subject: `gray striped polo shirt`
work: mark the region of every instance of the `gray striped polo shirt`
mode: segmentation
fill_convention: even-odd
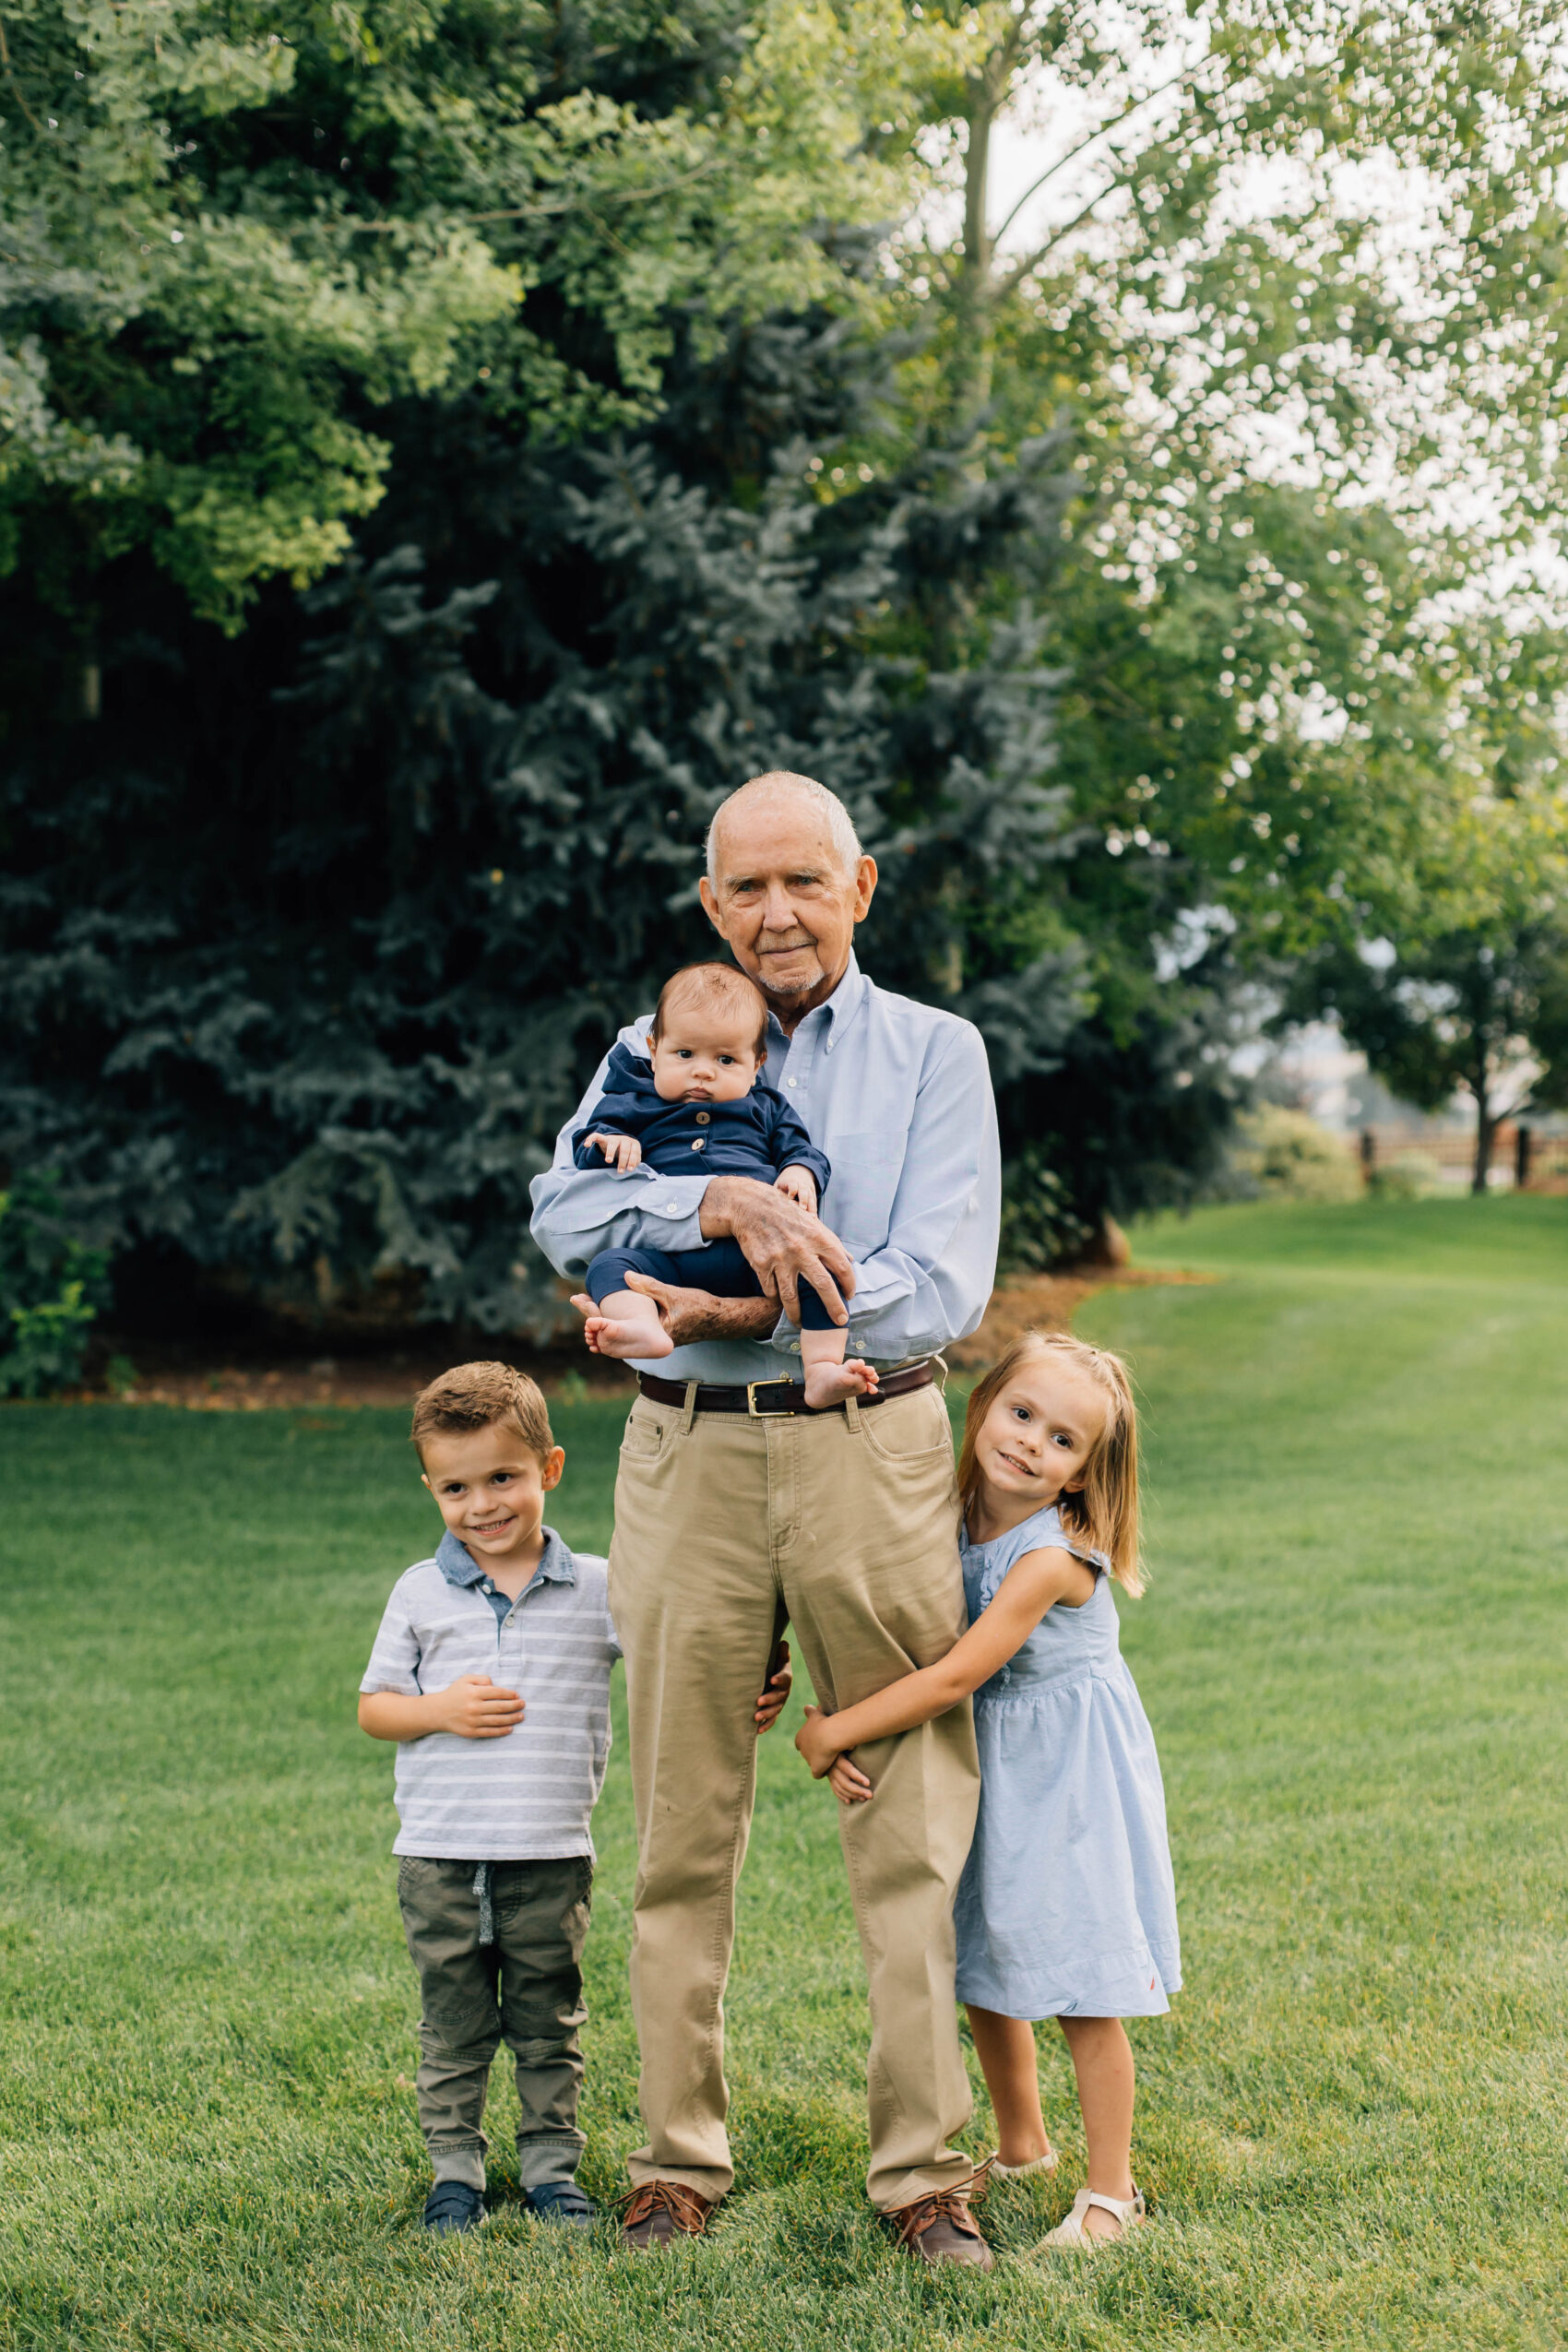
[[[386,1607],[360,1691],[414,1696],[445,1688],[467,1673],[483,1673],[525,1699],[523,1721],[503,1738],[479,1740],[440,1731],[398,1744],[394,1792],[401,1828],[392,1849],[398,1855],[478,1860],[545,1859],[594,1854],[588,1821],[602,1784],[610,1742],[609,1686],[612,1665],[621,1653],[609,1612],[605,1560],[571,1552],[554,1531],[545,1528],[545,1550],[535,1575],[515,1604],[497,1593],[485,1571],[449,1529],[434,1557],[413,1565],[398,1580]]]

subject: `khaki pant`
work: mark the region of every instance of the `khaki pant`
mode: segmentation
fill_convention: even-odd
[[[862,1410],[770,1419],[689,1412],[639,1398],[626,1425],[617,1484],[609,1598],[626,1660],[638,1851],[631,1988],[641,2053],[639,2097],[648,2143],[629,2160],[633,2181],[669,2178],[716,2199],[731,2188],[722,2003],[733,1938],[734,1900],[755,1793],[754,1707],[776,1636],[790,1621],[823,1705],[846,1706],[946,1653],[967,1624],[956,1545],[957,1507],[947,1412],[934,1385]],[[980,1776],[968,1704],[923,1727],[856,1752],[877,1788],[865,1805],[838,1809],[840,1832],[867,1971],[871,2011],[869,2196],[884,2209],[968,2177],[970,2162],[946,2144],[971,2113],[955,2012],[952,1903],[975,1824]]]
[[[576,2120],[583,2067],[577,2034],[587,2013],[582,2004],[580,1964],[591,1904],[592,1862],[586,1857],[493,1863],[493,1943],[482,1943],[474,1861],[405,1857],[399,1865],[398,1895],[408,1945],[422,1984],[421,2061],[416,2078],[419,2115],[436,2180],[457,2180],[483,2192],[486,2138],[481,2127],[492,2062],[504,2037],[515,2056],[520,2113],[517,2144],[519,2180],[525,2191],[574,2178],[585,2143]]]

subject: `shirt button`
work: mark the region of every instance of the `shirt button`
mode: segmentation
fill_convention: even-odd
[[[662,1204],[662,1213],[672,1217],[680,1214],[678,1202],[671,1200]]]
[[[698,1111],[695,1115],[696,1123],[700,1125],[706,1125],[710,1123],[711,1114],[705,1111]]]
[[[702,1152],[706,1146],[706,1138],[699,1137],[692,1142],[691,1148],[695,1152]]]
[[[787,1086],[791,1089],[796,1087],[798,1083],[797,1079],[793,1076],[789,1076],[786,1081]]]

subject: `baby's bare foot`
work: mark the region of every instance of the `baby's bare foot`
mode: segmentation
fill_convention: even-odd
[[[815,1410],[836,1406],[848,1398],[874,1393],[879,1379],[875,1370],[862,1360],[855,1359],[839,1363],[828,1362],[812,1364],[803,1367],[803,1383],[807,1405]]]
[[[584,1334],[592,1350],[612,1359],[639,1358],[648,1360],[660,1358],[672,1352],[673,1343],[656,1316],[646,1321],[600,1316],[587,1318]]]

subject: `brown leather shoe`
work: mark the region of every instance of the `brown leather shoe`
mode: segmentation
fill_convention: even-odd
[[[702,2237],[718,2201],[708,2200],[683,2184],[658,2179],[635,2188],[623,2201],[621,2240],[624,2247],[637,2251],[653,2251],[669,2245],[677,2235]]]
[[[900,2247],[916,2258],[932,2264],[951,2263],[990,2271],[994,2265],[994,2258],[968,2211],[965,2198],[956,2192],[932,2192],[885,2213],[884,2218],[896,2231]]]

